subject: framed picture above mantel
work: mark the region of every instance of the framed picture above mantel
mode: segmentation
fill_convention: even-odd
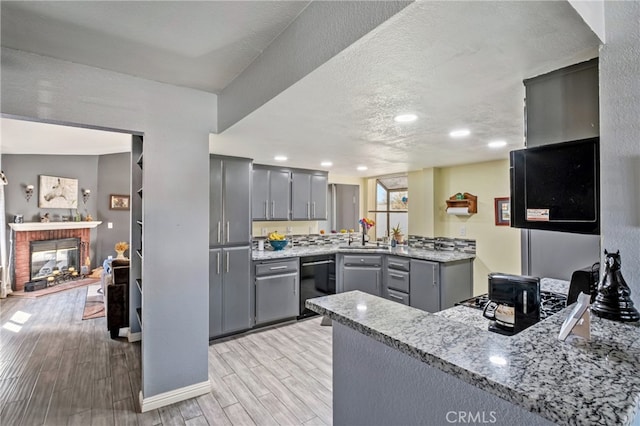
[[[495,226],[510,226],[510,197],[501,197],[499,198],[495,198]]]
[[[40,175],[39,178],[39,187],[38,208],[53,208],[74,209],[78,207],[78,179]]]
[[[109,210],[130,210],[130,195],[111,194],[110,197]]]

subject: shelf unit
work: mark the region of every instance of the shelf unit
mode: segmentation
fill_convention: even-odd
[[[451,214],[462,215],[469,215],[477,213],[477,196],[466,192],[461,194],[459,193],[452,196],[446,201],[447,209],[447,213]]]
[[[139,196],[131,199],[131,246],[138,256],[131,256],[131,270],[130,283],[135,281],[136,285],[130,285],[130,330],[129,341],[135,341],[142,340],[142,316],[143,294],[142,289],[143,265],[142,246],[144,229],[143,225],[144,211],[144,204],[142,196],[143,178],[143,144],[141,136],[133,136],[132,149],[132,175],[132,192],[137,192]]]

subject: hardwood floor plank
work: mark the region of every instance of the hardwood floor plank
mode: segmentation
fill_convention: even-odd
[[[318,369],[314,369],[307,372],[307,374],[308,374],[324,386],[328,391],[332,392],[332,375],[327,375],[325,372]]]
[[[257,425],[272,425],[276,423],[274,418],[271,415],[262,405],[256,397],[245,384],[241,378],[237,374],[232,374],[223,379],[227,384],[249,415]]]
[[[262,404],[269,412],[277,422],[280,425],[299,425],[299,420],[272,394],[270,393],[259,398],[259,400]]]
[[[258,366],[252,370],[262,381],[267,386],[271,393],[275,395],[294,415],[300,422],[304,422],[316,416],[316,414],[306,405],[288,388],[269,371],[263,366]]]
[[[323,386],[318,381],[308,374],[308,372],[298,367],[289,357],[286,357],[276,361],[281,363],[282,367],[291,371],[292,376],[309,390],[314,395],[330,407],[332,404],[332,392],[327,389]]]
[[[233,374],[233,369],[228,365],[221,355],[214,350],[210,348],[208,355],[208,364],[211,371],[219,377],[223,377],[229,374]]]
[[[195,398],[192,398],[178,403],[178,407],[182,416],[185,421],[192,418],[198,417],[203,415],[203,413]]]
[[[211,393],[217,400],[221,407],[225,408],[238,402],[237,398],[236,398],[222,378],[219,378],[213,375],[209,375],[212,387]]]
[[[95,380],[107,377],[109,377],[111,373],[109,363],[110,359],[106,342],[98,342],[94,344],[94,351],[93,349],[94,357],[92,360],[93,365],[92,370],[92,376]]]
[[[125,372],[111,377],[111,383],[112,387],[111,391],[113,400],[114,403],[128,398],[132,398],[133,393],[132,391],[128,373]]]
[[[139,412],[138,403],[136,402],[136,406],[138,425],[141,426],[152,426],[162,424],[162,422],[159,411],[157,409],[142,413]]]
[[[235,353],[237,358],[244,364],[250,368],[259,365],[259,363],[254,356],[249,353],[240,343],[241,339],[232,339],[227,342],[227,346]],[[223,359],[227,360],[230,353],[224,353]]]
[[[23,420],[23,424],[28,425],[40,425],[44,422],[47,411],[54,387],[56,375],[56,371],[47,371],[41,373],[38,377],[34,390],[28,402]]]
[[[230,420],[233,425],[250,426],[255,426],[256,424],[241,404],[237,403],[224,408],[224,412]]]
[[[323,422],[322,421],[322,420],[317,417],[314,417],[314,418],[308,421],[303,424],[305,426],[324,426],[327,424]]]
[[[163,426],[180,426],[185,424],[177,404],[174,404],[164,407],[158,409],[161,417]]]
[[[209,424],[205,418],[204,416],[199,416],[185,421],[185,425],[188,426],[208,426]]]
[[[22,400],[28,400],[30,398],[36,383],[38,376],[38,372],[30,373],[32,372],[25,372],[25,374],[18,378],[13,389],[13,392],[8,396],[6,401],[10,402]]]
[[[223,426],[230,426],[231,424],[223,409],[218,402],[210,392],[197,398],[197,401],[205,418],[210,425]]]
[[[114,376],[124,374],[128,374],[129,369],[127,365],[126,356],[122,350],[119,354],[108,357],[108,365],[110,369],[110,376]]]
[[[92,412],[91,425],[100,426],[112,425],[114,422],[113,401],[112,394],[112,378],[107,377],[96,380],[93,385],[92,398]]]
[[[331,407],[324,403],[313,394],[308,387],[301,383],[293,376],[283,379],[283,383],[307,405],[322,421],[328,424],[332,424],[332,411]]]
[[[257,333],[252,333],[247,336],[247,340],[253,342],[260,350],[262,354],[262,358],[267,357],[273,360],[276,360],[284,356],[284,355],[273,346],[269,344],[263,332],[255,332]]]
[[[243,338],[241,341],[242,346],[246,348],[248,352],[252,354],[258,362],[266,367],[277,377],[281,379],[290,375],[290,373],[282,368],[275,360],[268,356],[264,356],[262,349],[258,346],[252,341],[247,338]]]
[[[19,378],[10,378],[8,379],[4,379],[0,380],[0,405],[2,407],[14,390],[15,385]],[[1,408],[0,411],[1,413]]]
[[[66,425],[70,413],[72,393],[67,390],[61,390],[59,391],[55,391],[52,396],[44,424],[48,426],[53,426]]]
[[[69,349],[62,352],[62,359],[59,368],[57,372],[57,377],[55,386],[55,390],[58,391],[68,389],[72,386],[73,382],[73,372],[76,365],[77,355],[77,349]]]
[[[243,363],[239,356],[238,358],[235,351],[231,351],[223,354],[222,356],[235,372],[235,373],[255,396],[261,396],[269,393],[268,389],[260,381],[251,371],[249,366]],[[227,378],[230,376],[225,376],[223,380]]]
[[[114,426],[138,426],[138,421],[136,416],[135,407],[132,397],[131,397],[114,402],[113,406],[114,416]]]
[[[73,373],[74,376],[72,388],[73,395],[71,411],[72,414],[83,412],[91,408],[92,388],[92,382],[90,367],[91,369],[91,363],[84,363],[82,364],[77,364]]]
[[[19,425],[23,417],[28,402],[27,398],[22,400],[20,400],[7,403],[0,414],[0,418],[3,425]]]
[[[91,424],[91,410],[87,410],[75,414],[69,417],[67,425],[70,426],[86,426]]]

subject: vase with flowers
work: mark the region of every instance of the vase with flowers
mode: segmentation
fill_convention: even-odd
[[[129,244],[126,242],[117,242],[115,245],[115,250],[117,255],[116,259],[126,259],[124,255],[124,252],[129,249]]]
[[[359,222],[362,227],[362,243],[363,247],[368,239],[367,233],[371,227],[375,226],[375,222],[371,219],[367,218],[363,218],[359,220]]]

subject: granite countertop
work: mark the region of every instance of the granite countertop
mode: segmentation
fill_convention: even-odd
[[[277,251],[265,248],[265,251],[252,250],[252,260],[266,260],[293,257],[311,256],[313,255],[343,253],[341,254],[355,253],[384,254],[445,263],[476,258],[475,254],[464,253],[456,251],[450,251],[432,250],[402,246],[394,247],[366,248],[357,248],[357,246],[349,246],[328,245],[324,246],[300,246],[288,247],[282,250]]]
[[[631,424],[638,412],[640,401],[640,323],[621,323],[607,320],[591,315],[591,342],[571,337],[564,342],[556,339],[569,307],[510,338],[467,324],[465,317],[449,318],[442,314],[436,315],[358,291],[352,291],[308,300],[305,305],[314,311],[475,386],[535,413],[553,422],[584,424]],[[474,311],[481,315],[480,311],[456,306],[450,309]]]

